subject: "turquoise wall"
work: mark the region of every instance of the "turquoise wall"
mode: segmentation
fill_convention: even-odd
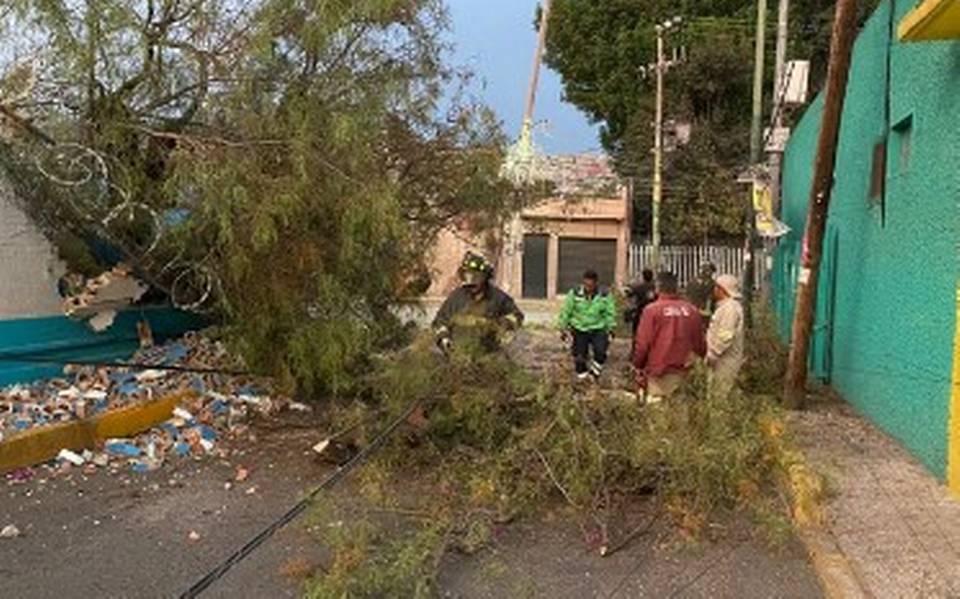
[[[901,44],[889,38],[892,13],[894,27],[915,3],[899,0],[882,4],[865,26],[856,43],[841,130],[828,234],[836,235],[836,283],[829,381],[852,405],[901,442],[933,472],[942,477],[945,473],[958,263],[960,200],[960,42]],[[819,98],[807,111],[791,139],[784,162],[784,219],[794,230],[778,250],[775,301],[785,339],[793,305],[793,289],[812,176],[812,165],[823,107]],[[873,145],[888,135],[885,206],[869,199]],[[890,122],[886,123],[887,51],[890,55]],[[901,159],[901,146],[909,143],[908,158]],[[913,123],[906,136],[903,122]],[[829,294],[820,293],[819,302],[827,301]]]
[[[102,333],[95,333],[85,323],[72,320],[64,316],[0,320],[0,386],[58,376],[64,368],[58,364],[38,364],[35,360],[77,360],[86,362],[111,361],[128,358],[139,346],[136,324],[141,319],[148,320],[157,343],[203,326],[203,321],[197,316],[170,308],[151,307],[121,311],[112,326]],[[17,361],[26,356],[30,361]]]

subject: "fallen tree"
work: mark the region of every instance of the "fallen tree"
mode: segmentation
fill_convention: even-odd
[[[308,585],[309,597],[435,596],[435,578],[442,558],[451,552],[473,553],[491,545],[505,526],[516,519],[552,513],[581,530],[585,548],[597,555],[610,555],[648,531],[659,521],[672,524],[688,538],[702,539],[725,514],[738,511],[754,518],[767,533],[788,534],[792,527],[818,524],[823,483],[792,445],[781,412],[770,394],[777,384],[763,369],[746,375],[750,393],[735,392],[728,400],[708,396],[702,371],[677,398],[645,408],[624,392],[572,388],[564,364],[558,364],[539,379],[501,354],[480,353],[462,343],[447,360],[429,351],[425,340],[378,366],[370,381],[370,392],[363,400],[333,407],[332,417],[337,426],[357,423],[319,449],[329,453],[335,444],[366,446],[388,421],[414,401],[425,407],[429,421],[420,428],[409,427],[356,472],[359,482],[343,501],[321,501],[314,517],[321,540],[332,554]],[[523,350],[529,354],[542,350],[543,337]],[[757,353],[770,347],[754,339]]]
[[[385,0],[323,2],[178,0],[91,0],[87,2],[15,0],[0,16],[0,29],[19,61],[9,61],[0,88],[0,102],[18,135],[4,147],[0,159],[19,190],[28,213],[45,229],[73,270],[90,273],[119,258],[181,306],[207,313],[225,325],[250,366],[307,393],[337,390],[351,383],[353,370],[398,333],[389,309],[400,297],[423,290],[430,239],[444,226],[473,222],[496,230],[522,196],[497,178],[504,141],[491,114],[459,92],[464,74],[443,64],[445,13],[439,0]]]

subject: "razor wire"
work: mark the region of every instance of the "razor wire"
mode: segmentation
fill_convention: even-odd
[[[33,165],[41,177],[63,192],[65,202],[81,223],[81,228],[93,232],[119,247],[134,264],[154,279],[149,282],[165,291],[174,306],[187,311],[202,312],[210,309],[220,287],[220,281],[209,265],[210,254],[199,260],[192,261],[185,259],[182,251],[164,263],[156,254],[164,239],[171,229],[158,211],[146,203],[133,199],[128,191],[114,181],[108,160],[102,153],[82,144],[70,142],[39,146],[32,158]],[[121,234],[121,228],[137,225],[145,235],[132,243]],[[156,279],[170,281],[161,285]]]

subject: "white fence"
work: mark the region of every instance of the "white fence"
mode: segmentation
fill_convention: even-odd
[[[678,277],[681,288],[697,277],[701,265],[708,262],[716,266],[718,274],[732,274],[742,278],[746,263],[743,248],[723,246],[660,246],[661,269],[675,273]],[[629,275],[631,281],[639,279],[643,269],[648,267],[656,271],[653,265],[653,249],[651,245],[632,244],[629,251]],[[760,269],[755,269],[755,287],[759,287]]]

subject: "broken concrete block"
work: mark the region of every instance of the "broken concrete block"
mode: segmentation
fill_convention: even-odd
[[[58,454],[56,459],[67,462],[76,466],[82,466],[86,460],[80,455],[68,449],[64,448]]]

